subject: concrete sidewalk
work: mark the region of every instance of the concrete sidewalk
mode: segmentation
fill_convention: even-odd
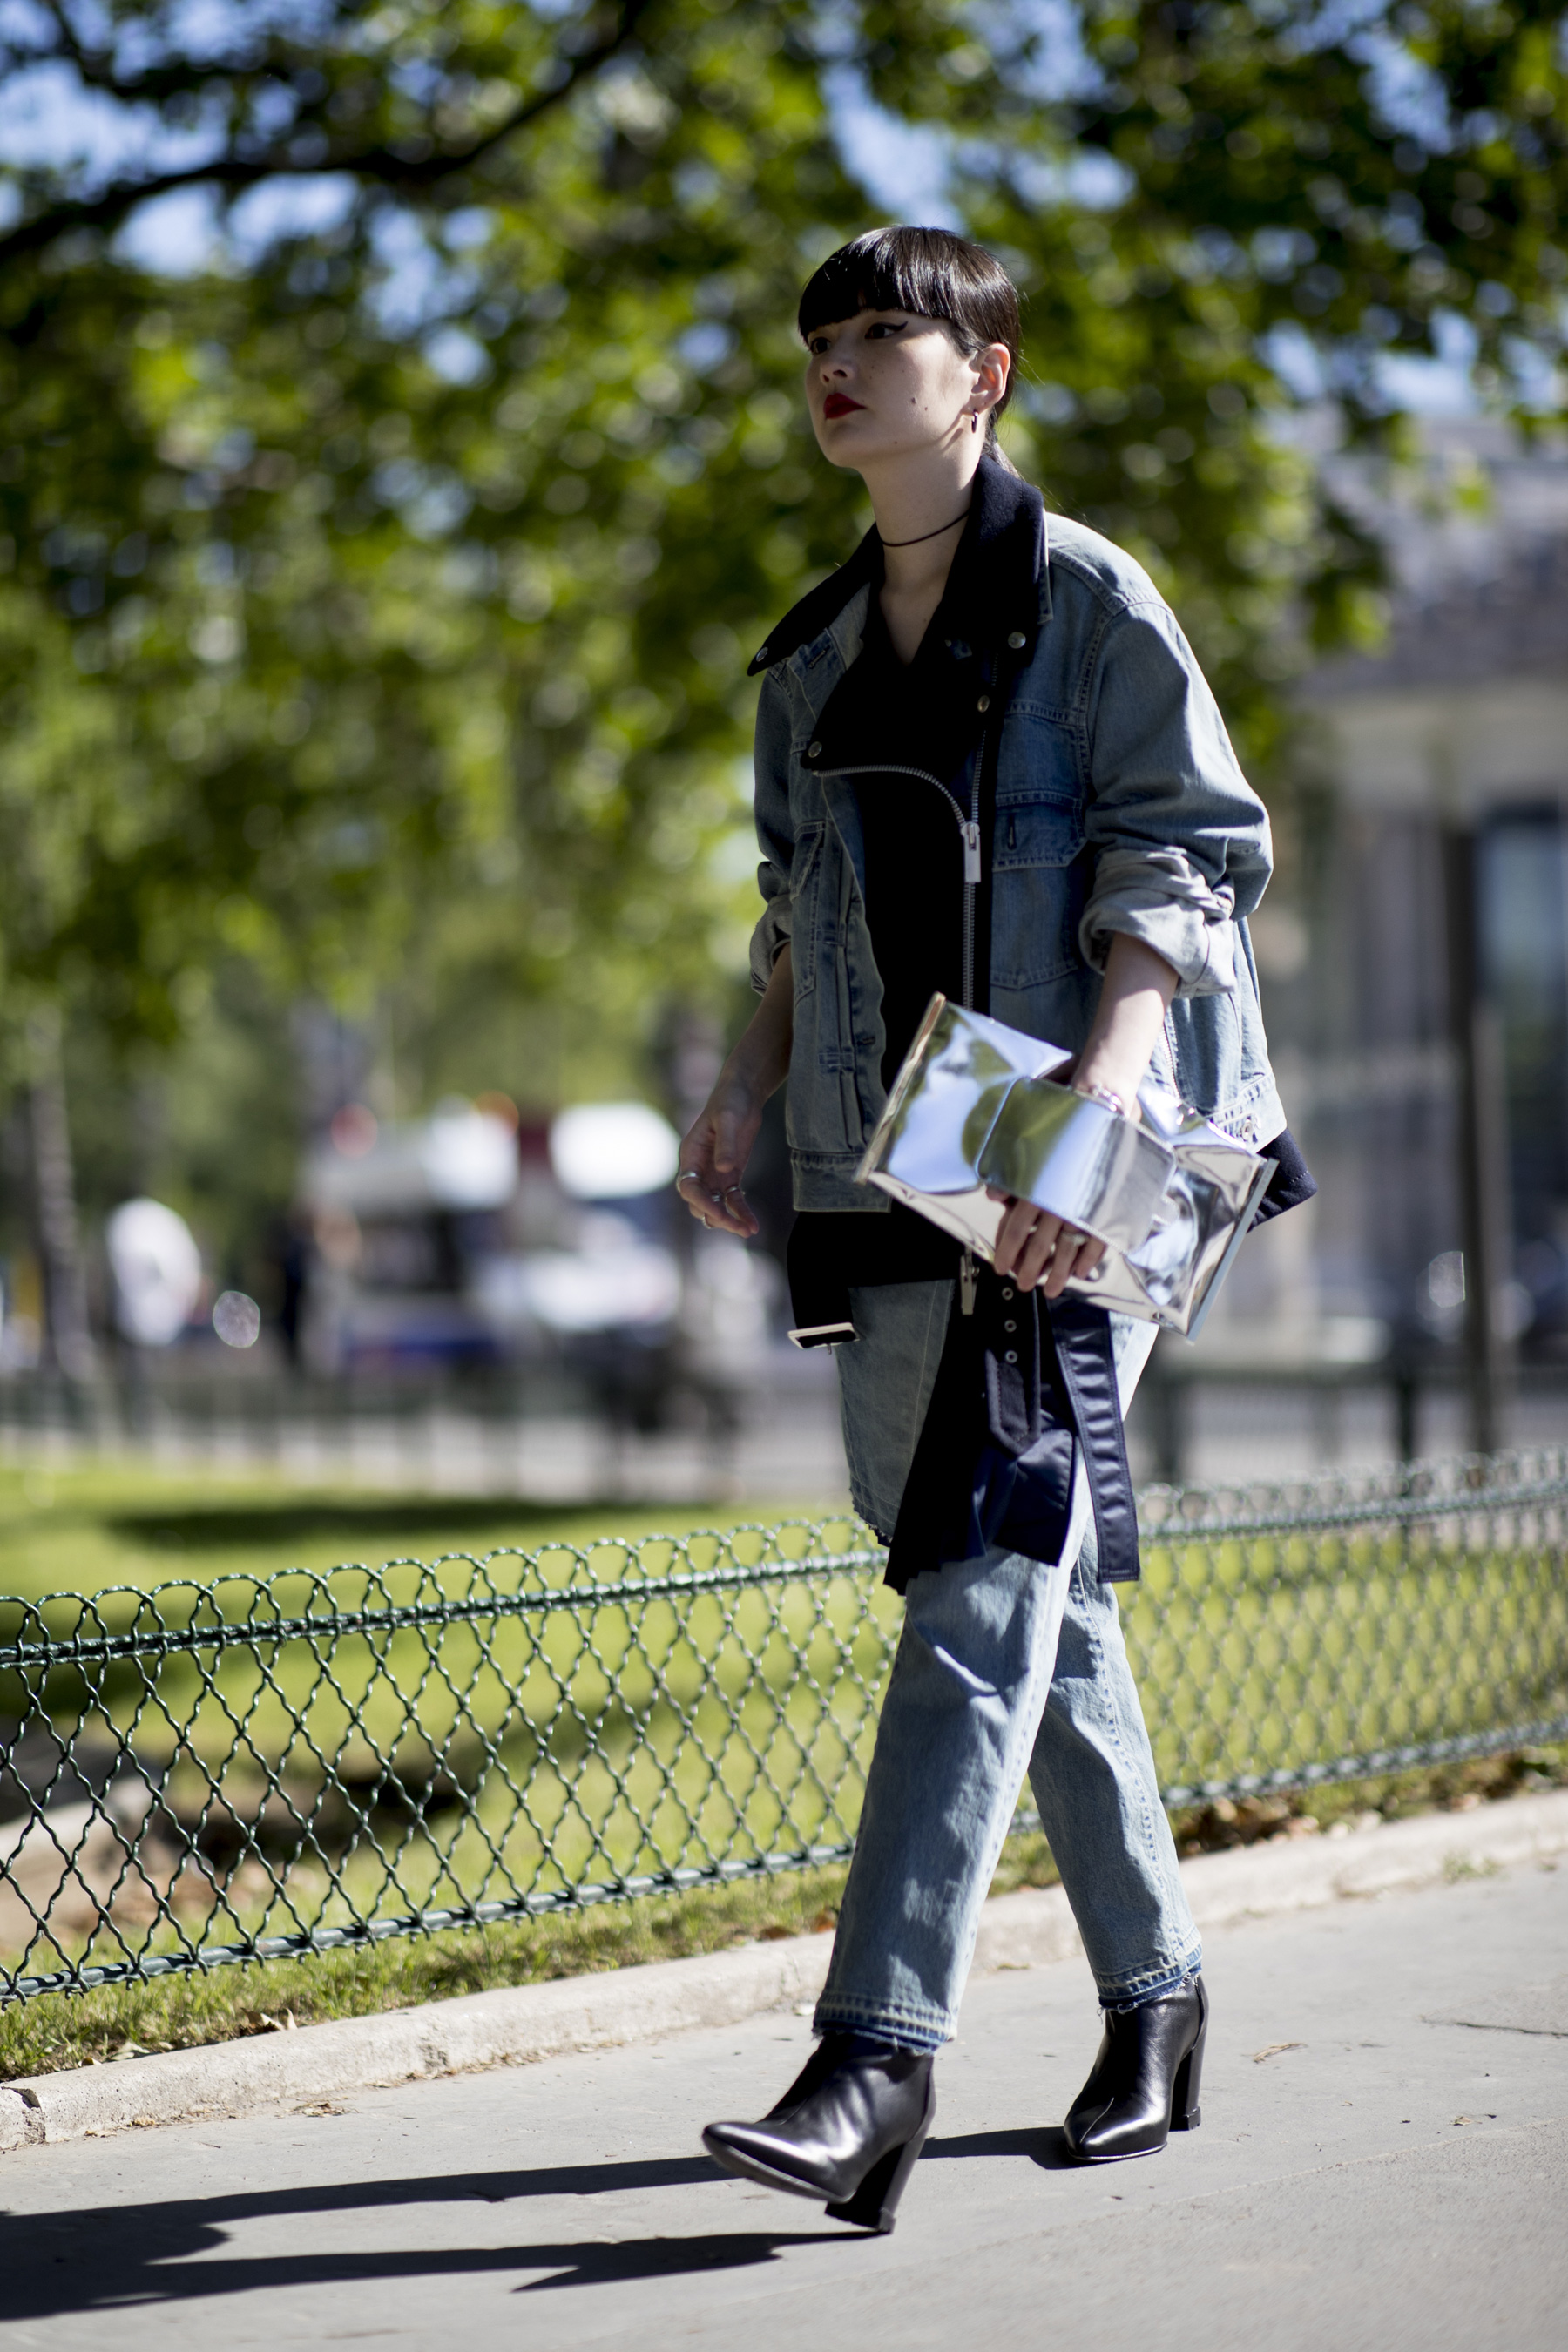
[[[1215,2004],[1200,2130],[1155,2160],[1083,2172],[1065,2164],[1057,2124],[1087,2067],[1098,2029],[1081,1960],[975,1977],[959,2043],[941,2061],[939,2124],[890,2241],[857,2238],[802,2204],[716,2175],[696,2150],[701,2122],[768,2105],[805,2055],[807,2022],[784,2011],[633,2046],[361,2094],[320,2112],[280,2112],[14,2151],[0,2175],[0,2346],[161,2347],[381,2342],[420,2348],[747,2347],[747,2352],[858,2352],[866,2343],[1007,2351],[1059,2338],[1086,2352],[1560,2352],[1568,2302],[1568,1863],[1239,1926],[1209,1937],[1207,1972]]]

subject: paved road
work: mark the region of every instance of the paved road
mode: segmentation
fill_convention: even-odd
[[[781,2352],[1065,2346],[1089,2352],[1563,2352],[1568,2332],[1568,1870],[1535,1869],[1240,1928],[1211,1942],[1208,1972],[1215,2003],[1201,2129],[1158,2159],[1085,2172],[1066,2165],[1057,2124],[1085,2068],[1096,2030],[1081,1964],[994,1974],[972,1986],[962,2040],[942,2061],[939,2124],[890,2241],[847,2234],[806,2206],[716,2175],[694,2150],[703,2119],[760,2111],[795,2071],[807,2043],[805,2021],[784,2015],[628,2050],[359,2095],[344,2113],[278,2115],[12,2154],[0,2161],[0,2348],[363,2344],[421,2347]]]

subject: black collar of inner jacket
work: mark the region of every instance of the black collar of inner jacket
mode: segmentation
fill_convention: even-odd
[[[968,518],[939,612],[940,634],[987,648],[1016,635],[1031,646],[1039,623],[1039,585],[1046,561],[1044,503],[1039,491],[984,457],[976,472]],[[880,583],[883,567],[882,542],[873,527],[847,562],[803,599],[779,622],[749,666],[749,676],[772,667],[822,635],[862,585]]]
[[[1038,592],[1034,564],[1041,502],[997,466],[981,467],[968,522],[920,656],[908,667],[898,662],[879,611],[869,609],[862,650],[816,715],[803,761],[818,774],[919,773],[946,786],[955,780],[982,739],[994,701],[1005,689],[1002,671],[1026,660],[1030,629],[1005,625],[1038,612]]]

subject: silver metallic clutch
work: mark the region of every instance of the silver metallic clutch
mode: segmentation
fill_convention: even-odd
[[[1102,1306],[1194,1336],[1270,1181],[1274,1164],[1226,1136],[1196,1112],[1151,1083],[1140,1091],[1141,1124],[1052,1080],[1071,1055],[936,995],[931,1002],[856,1174],[921,1213],[990,1262],[1004,1210],[986,1187],[1033,1202],[1108,1245],[1100,1267],[1067,1286]]]

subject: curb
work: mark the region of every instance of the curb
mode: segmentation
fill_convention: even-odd
[[[78,2140],[201,2117],[235,2116],[279,2105],[322,2105],[359,2091],[423,2078],[655,2040],[690,2027],[732,2024],[761,2011],[814,2000],[826,1974],[831,1941],[821,1935],[753,1945],[738,1950],[468,1996],[395,2012],[45,2074],[0,2086],[0,2150]],[[1354,1897],[1363,1898],[1550,1858],[1568,1851],[1568,1790],[1321,1837],[1292,1838],[1194,1858],[1183,1865],[1183,1879],[1199,1929],[1212,1931]],[[1043,1966],[1078,1955],[1082,1946],[1060,1887],[996,1896],[984,1906],[973,1964],[982,1970]]]
[[[1204,1934],[1351,1898],[1365,1898],[1552,1858],[1568,1851],[1568,1790],[1499,1801],[1462,1813],[1436,1812],[1306,1837],[1281,1836],[1255,1845],[1196,1856],[1182,1864],[1182,1877],[1195,1923]],[[1020,1968],[1074,1957],[1083,1949],[1065,1894],[1059,1886],[996,1897],[986,1905],[976,1945],[977,1969]]]

